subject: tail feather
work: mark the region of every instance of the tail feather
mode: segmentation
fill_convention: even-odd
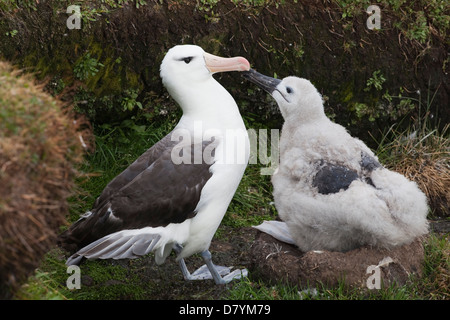
[[[72,255],[71,258],[70,256],[66,262],[67,267],[68,266],[73,265],[79,265],[81,261],[83,258],[83,256],[76,255]]]
[[[122,224],[111,219],[104,221],[105,212],[108,213],[108,207],[104,207],[99,211],[89,211],[84,214],[64,232],[58,236],[57,242],[58,246],[62,247],[67,251],[72,254],[86,246],[109,234],[119,231],[122,227]]]
[[[66,265],[76,264],[80,262],[82,257],[90,259],[131,259],[149,253],[165,244],[161,242],[161,235],[155,232],[155,228],[149,228],[139,229],[124,230],[103,237],[93,242],[79,250],[67,260]]]

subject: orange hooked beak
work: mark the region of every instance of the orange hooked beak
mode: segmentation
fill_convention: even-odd
[[[241,57],[237,57],[225,58],[213,55],[205,52],[204,55],[206,66],[211,73],[223,72],[232,71],[246,71],[250,70],[250,63],[245,58]]]

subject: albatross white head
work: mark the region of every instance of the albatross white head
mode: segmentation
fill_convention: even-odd
[[[168,51],[161,64],[160,73],[164,86],[185,112],[189,111],[197,106],[204,109],[195,111],[200,112],[208,112],[203,107],[208,103],[207,98],[215,99],[215,103],[221,98],[220,93],[229,96],[228,92],[216,81],[212,77],[213,73],[231,71],[244,71],[250,69],[250,64],[245,58],[241,57],[224,58],[207,53],[201,47],[194,45],[177,45]]]
[[[244,73],[244,77],[268,92],[276,101],[280,109],[284,119],[288,122],[293,121],[302,123],[306,123],[322,119],[326,117],[324,111],[322,97],[315,87],[309,80],[292,76],[280,80],[263,75],[251,69],[249,72]]]

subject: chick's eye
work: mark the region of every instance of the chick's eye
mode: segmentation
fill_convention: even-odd
[[[289,94],[293,92],[292,88],[288,87],[286,87],[286,92]]]
[[[192,61],[193,57],[188,57],[181,59],[187,64],[188,64]]]

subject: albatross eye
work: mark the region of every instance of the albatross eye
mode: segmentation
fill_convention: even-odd
[[[286,87],[286,92],[289,94],[293,92],[293,89],[289,87]]]
[[[193,57],[188,57],[181,59],[187,64],[188,64],[192,61]]]

